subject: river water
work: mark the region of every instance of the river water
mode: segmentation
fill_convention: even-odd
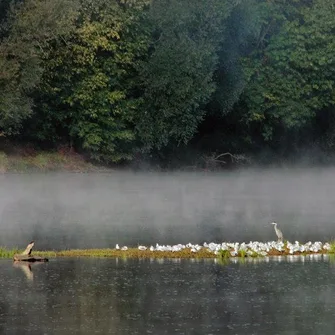
[[[35,248],[42,249],[96,248],[114,247],[116,243],[131,246],[142,244],[148,245],[157,243],[164,244],[216,242],[229,241],[268,241],[276,238],[273,228],[268,222],[277,221],[287,240],[305,242],[312,240],[328,241],[335,238],[335,168],[315,168],[313,169],[285,169],[245,170],[221,173],[175,173],[121,172],[81,174],[60,173],[12,174],[0,175],[0,245],[23,248],[31,240],[35,240]]]
[[[33,264],[31,268],[24,264],[14,264],[9,260],[0,260],[0,334],[199,334],[335,334],[335,267],[332,259],[293,258],[279,259],[221,264],[214,260],[133,260],[111,259],[52,259],[47,264]],[[35,240],[36,249],[104,248],[119,245],[194,243],[232,241],[268,241],[276,238],[270,221],[277,221],[287,240],[305,242],[312,240],[330,241],[335,238],[335,168],[287,169],[247,170],[222,173],[171,173],[115,172],[103,174],[71,174],[65,173],[0,175],[0,246],[24,248],[30,240]]]
[[[249,262],[231,261],[221,264],[214,260],[153,260],[97,259],[51,259],[49,263],[32,265],[31,269],[26,265],[16,265],[8,260],[0,260],[0,334],[60,334],[158,334],[324,334],[335,334],[335,263],[325,256],[318,259],[292,257],[288,259],[254,260]]]

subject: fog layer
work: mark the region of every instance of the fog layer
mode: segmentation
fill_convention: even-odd
[[[0,176],[0,244],[9,247],[24,247],[31,239],[35,239],[37,249],[92,248],[114,247],[116,243],[131,246],[146,244],[202,243],[206,241],[266,241],[275,239],[273,228],[269,223],[276,220],[285,238],[291,241],[330,240],[335,237],[334,215],[335,211],[335,169],[327,169],[287,169],[249,170],[220,173],[149,173],[117,172],[105,174],[25,174],[21,175],[9,174]]]

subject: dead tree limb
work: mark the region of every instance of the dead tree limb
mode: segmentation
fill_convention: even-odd
[[[34,241],[33,241],[31,242],[30,242],[23,253],[14,255],[14,261],[36,262],[47,262],[48,260],[47,258],[43,258],[39,256],[33,256],[31,253],[34,245]]]
[[[31,255],[32,250],[34,245],[34,241],[31,241],[26,248],[24,252],[23,251],[21,255]]]
[[[211,155],[201,157],[204,159],[207,168],[215,168],[219,166],[219,164],[225,164],[230,163],[225,160],[226,156],[230,157],[231,162],[234,163],[239,164],[244,163],[249,161],[249,160],[245,155],[237,154],[233,154],[229,152],[227,152],[217,155],[216,153],[212,153]]]
[[[236,154],[232,154],[229,152],[225,152],[227,153],[223,153],[213,158],[214,160],[215,161],[222,162],[224,161],[218,159],[225,156],[229,156],[233,162],[244,161],[248,159],[243,155]]]

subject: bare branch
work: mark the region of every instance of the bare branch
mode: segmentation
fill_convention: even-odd
[[[25,250],[21,255],[31,255],[32,250],[34,245],[34,241],[31,241],[27,246]]]

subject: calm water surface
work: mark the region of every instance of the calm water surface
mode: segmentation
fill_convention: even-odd
[[[213,260],[132,260],[110,259],[62,259],[52,260],[46,264],[33,264],[30,270],[26,265],[15,265],[10,261],[0,260],[0,334],[184,334],[335,334],[335,264],[328,259],[302,261],[293,257],[294,262],[273,260],[253,262],[220,264]]]

